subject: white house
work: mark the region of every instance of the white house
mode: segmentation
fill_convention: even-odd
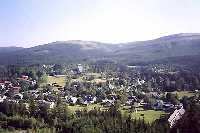
[[[23,97],[24,96],[20,93],[16,94],[14,96],[15,99],[22,99]]]
[[[185,111],[182,107],[181,109],[175,110],[173,114],[169,117],[168,121],[170,125],[170,127],[174,127],[173,126],[182,116],[185,112]]]
[[[40,106],[45,106],[51,109],[54,108],[55,104],[54,102],[51,102],[43,100],[38,100],[39,107]]]
[[[6,98],[6,96],[4,95],[2,96],[0,96],[0,102],[3,102]]]
[[[69,102],[75,104],[77,102],[78,98],[76,97],[70,96],[68,100]]]
[[[156,110],[164,109],[163,108],[164,102],[161,100],[157,100],[157,102],[154,106],[153,108]]]
[[[83,66],[80,64],[78,64],[77,67],[80,73],[84,72],[83,71]]]

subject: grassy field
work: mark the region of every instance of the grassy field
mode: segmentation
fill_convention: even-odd
[[[65,86],[65,76],[56,77],[54,76],[48,76],[47,79],[47,84],[57,83],[59,85],[63,87]]]
[[[194,92],[186,91],[176,91],[172,93],[177,94],[178,94],[179,99],[180,99],[185,96],[190,97],[194,96],[196,94]]]
[[[159,119],[161,115],[166,114],[164,111],[148,110],[144,110],[142,107],[138,107],[140,108],[137,108],[137,112],[132,112],[131,117],[134,119],[143,119],[144,116],[145,123],[146,122],[147,122],[151,123],[157,119]],[[125,106],[121,108],[121,110],[122,114],[128,116],[129,112],[128,107]]]
[[[57,83],[59,85],[63,87],[65,86],[65,78],[67,77],[63,76],[58,76],[60,77],[52,76],[47,76],[47,84]],[[106,82],[106,80],[103,80],[99,77],[101,77],[101,74],[97,73],[87,73],[86,76],[90,75],[94,76],[94,79],[90,81],[87,82],[94,82],[92,83],[96,82],[94,83]],[[77,81],[82,82],[83,80],[83,76],[81,77],[76,78],[78,79],[73,79],[70,81],[74,82]]]
[[[94,78],[100,78],[101,76],[101,74],[99,73],[89,73],[85,74],[88,76],[92,75],[90,76],[94,76]]]
[[[141,111],[137,111],[137,113],[135,112],[132,113],[132,118],[141,119],[143,119],[143,116],[146,123],[147,122],[151,123],[157,119],[159,119],[161,115],[166,114],[164,111],[160,111],[150,110],[145,110]]]
[[[144,118],[145,122],[147,122],[151,123],[157,119],[159,119],[161,115],[166,114],[164,111],[147,110],[143,110],[143,108],[139,108],[137,112],[133,112],[131,115],[133,119],[143,119],[142,113],[143,115],[144,113]],[[91,104],[93,105],[86,106],[86,107],[78,105],[72,106],[68,106],[68,110],[69,109],[71,113],[75,113],[76,110],[88,110],[86,111],[93,110],[94,108],[98,108],[96,109],[100,108],[101,110],[106,108],[104,108],[104,107],[99,104]],[[122,114],[123,115],[128,116],[128,114],[129,114],[127,109],[122,107],[120,110]]]
[[[80,110],[84,111],[83,110],[91,111],[89,110],[94,110],[95,108],[98,109],[103,107],[99,104],[92,104],[88,106],[75,105],[73,106],[68,106],[68,108],[71,114],[75,113],[75,111]]]

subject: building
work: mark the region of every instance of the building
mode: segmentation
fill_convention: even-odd
[[[95,103],[96,102],[97,98],[96,96],[86,95],[83,99],[83,103],[81,104],[88,105],[88,104]]]
[[[185,112],[185,111],[182,107],[181,109],[175,110],[173,114],[169,117],[168,121],[170,125],[170,128],[174,126],[175,123],[176,125],[176,123],[182,116]]]
[[[77,67],[80,73],[84,72],[83,71],[83,66],[80,64],[78,64]]]
[[[0,95],[0,103],[4,101],[7,97],[8,96],[2,95]]]
[[[69,103],[75,104],[77,102],[78,98],[76,97],[70,96],[68,100]]]
[[[21,88],[22,87],[14,86],[16,87],[11,87],[10,90],[13,94],[18,94]]]
[[[25,75],[23,75],[20,77],[24,80],[28,80],[29,77]]]

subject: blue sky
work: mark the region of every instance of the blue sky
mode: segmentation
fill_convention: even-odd
[[[191,32],[196,33],[200,32],[200,0],[0,0],[0,46],[19,46],[28,47],[51,42],[56,41],[79,40],[97,41],[113,43],[136,41],[152,39],[162,36],[171,34]]]

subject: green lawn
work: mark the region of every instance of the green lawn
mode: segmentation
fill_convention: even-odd
[[[164,111],[148,110],[144,110],[142,107],[138,107],[140,108],[137,108],[137,112],[132,112],[131,117],[134,119],[143,119],[144,116],[145,123],[146,122],[147,122],[151,123],[157,119],[159,119],[161,115],[166,114]],[[129,114],[129,108],[125,106],[120,109],[122,113],[122,115],[128,116]],[[144,114],[143,116],[141,115]]]
[[[65,86],[65,76],[58,77],[52,76],[48,76],[47,79],[47,84],[57,83],[59,85],[63,87]]]
[[[133,119],[143,119],[143,115],[142,117],[141,114],[144,114],[144,118],[145,122],[147,122],[151,123],[157,119],[159,119],[161,115],[166,114],[164,111],[147,110],[143,110],[143,108],[139,108],[137,112],[138,113],[134,112],[131,115]],[[105,109],[104,107],[99,104],[90,104],[92,105],[84,106],[76,105],[72,106],[68,106],[68,110],[69,109],[71,113],[75,113],[76,110],[88,110],[86,111],[93,110],[96,106],[96,108]],[[122,107],[120,110],[122,114],[123,115],[128,116],[129,112],[128,114],[128,109],[126,107]]]
[[[175,91],[172,93],[176,94],[177,92],[179,99],[180,99],[185,96],[191,97],[195,95],[195,93],[194,92],[186,91]]]
[[[159,119],[162,114],[167,114],[163,111],[159,111],[151,110],[145,110],[141,111],[137,111],[137,113],[135,112],[132,113],[132,118],[140,119],[138,118],[143,119],[144,116],[144,118],[145,122],[147,122],[151,123],[157,119]],[[142,114],[144,115],[143,117]]]
[[[96,109],[101,108],[103,107],[99,104],[90,104],[92,105],[84,106],[80,105],[68,106],[68,108],[70,111],[70,113],[75,113],[75,111],[80,110],[88,110],[86,111],[94,110],[96,107]]]
[[[99,73],[87,73],[86,75],[90,76],[88,75],[94,76],[94,78],[100,78],[101,76],[101,74]]]
[[[59,85],[63,87],[65,86],[65,78],[67,77],[63,76],[58,77],[54,76],[47,76],[47,84],[57,83]],[[87,81],[90,82],[96,82],[97,83],[102,82],[106,82],[106,80],[104,80],[100,79],[101,75],[102,74],[96,73],[87,73],[84,75],[90,75],[94,76],[94,79],[91,81]],[[83,77],[85,76],[80,76],[82,77],[78,77],[77,79],[73,79],[70,81],[74,82],[77,81],[82,82],[83,81]]]

